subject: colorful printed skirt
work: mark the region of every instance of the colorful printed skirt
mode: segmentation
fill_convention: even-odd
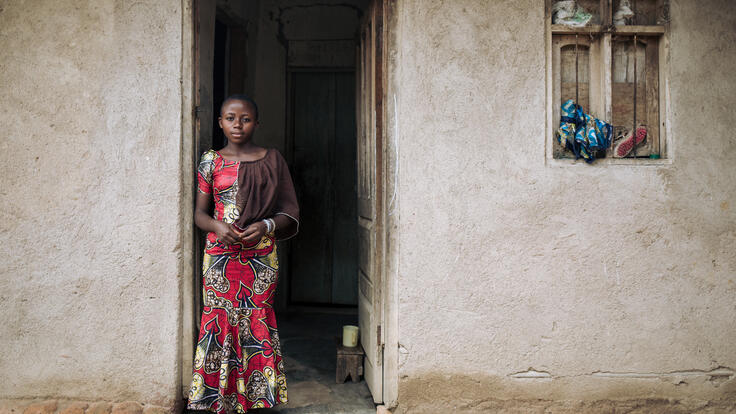
[[[188,408],[195,410],[207,410],[219,413],[234,412],[244,413],[251,408],[268,408],[287,401],[287,390],[275,315],[272,305],[278,277],[278,263],[275,243],[271,237],[265,237],[255,246],[210,244],[206,246],[203,262],[203,284],[204,304],[198,342],[195,353],[192,385],[190,390]]]

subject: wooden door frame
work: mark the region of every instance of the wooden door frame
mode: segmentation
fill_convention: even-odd
[[[396,40],[392,29],[396,27],[395,0],[371,0],[383,2],[382,101],[383,136],[376,150],[381,156],[381,164],[376,164],[381,173],[381,232],[377,234],[381,244],[382,256],[376,259],[382,283],[383,329],[383,403],[392,408],[398,401],[399,360],[398,335],[398,259],[399,251],[396,231],[399,227],[398,160],[398,144],[397,109],[392,74],[397,67],[395,58],[389,51],[396,50]],[[196,138],[196,104],[198,95],[195,80],[198,75],[198,52],[196,47],[195,0],[182,0],[181,114],[180,199],[180,248],[179,273],[182,279],[180,290],[181,318],[179,341],[181,392],[183,398],[187,397],[191,381],[191,369],[197,332],[196,297],[196,284],[200,271],[195,264],[193,202],[196,191],[195,175],[199,144]]]
[[[381,113],[376,115],[382,117],[382,138],[376,149],[381,155],[381,162],[376,164],[381,173],[381,186],[380,223],[381,256],[379,265],[382,288],[383,340],[384,345],[383,356],[383,403],[391,409],[398,404],[399,362],[398,288],[399,274],[398,262],[399,253],[398,232],[399,226],[399,190],[398,186],[399,170],[399,148],[398,111],[395,91],[398,87],[394,83],[394,74],[397,68],[396,54],[391,52],[397,50],[397,36],[395,36],[397,24],[396,0],[371,0],[382,2],[382,29],[381,78],[382,100]]]
[[[214,49],[206,51],[199,46],[200,29],[214,41],[214,27],[216,16],[216,0],[183,0],[182,5],[182,33],[181,85],[182,91],[180,163],[181,178],[180,182],[181,196],[180,202],[182,214],[180,232],[180,273],[182,280],[180,291],[181,319],[179,341],[181,392],[182,398],[187,398],[191,384],[194,350],[199,332],[198,327],[201,315],[201,270],[203,242],[202,232],[195,226],[193,221],[195,197],[197,190],[196,170],[200,155],[206,149],[212,147],[212,124],[207,133],[202,135],[200,129],[201,120],[207,123],[211,122],[212,104],[212,77]],[[212,25],[202,28],[199,23],[200,14],[205,8]],[[208,91],[210,102],[203,99],[208,95],[201,93],[202,89]],[[209,79],[206,84],[200,84],[200,78]],[[208,69],[204,69],[203,59],[207,60],[206,64]]]
[[[396,57],[391,54],[391,50],[396,50],[396,38],[393,30],[396,26],[395,0],[371,0],[368,12],[380,1],[380,28],[375,32],[381,39],[375,39],[380,46],[380,51],[375,57],[381,61],[377,63],[375,106],[371,112],[375,119],[375,183],[376,187],[375,240],[377,253],[373,259],[373,267],[381,286],[380,322],[382,373],[383,382],[381,399],[388,408],[396,406],[398,402],[399,361],[398,320],[398,238],[395,230],[399,228],[398,205],[398,142],[397,111],[392,74],[396,67]],[[355,96],[359,103],[361,99],[361,84]],[[356,70],[362,71],[359,58]],[[355,125],[360,122],[359,113]],[[355,79],[360,83],[360,75]],[[359,104],[355,109],[362,110]]]
[[[196,285],[197,267],[194,263],[196,258],[195,251],[195,234],[193,220],[195,187],[196,183],[194,179],[196,160],[199,143],[196,137],[196,104],[198,97],[195,80],[198,75],[198,66],[199,58],[196,43],[196,20],[195,0],[183,0],[182,8],[181,108],[180,169],[180,209],[182,213],[180,220],[180,250],[179,273],[181,277],[180,293],[181,319],[179,342],[179,373],[181,398],[187,398],[190,387],[194,350],[196,340],[197,308]]]

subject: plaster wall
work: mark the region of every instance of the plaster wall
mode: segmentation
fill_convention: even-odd
[[[1,398],[27,398],[48,397],[89,400],[132,400],[171,407],[178,396],[181,308],[181,246],[190,244],[180,239],[182,218],[183,191],[180,165],[181,117],[182,2],[125,2],[109,0],[87,1],[31,1],[3,1],[0,5],[0,155],[2,219],[0,223],[0,247],[4,261],[0,286],[2,352],[0,356]]]
[[[669,160],[653,165],[617,165],[552,162],[546,156],[547,135],[544,3],[539,1],[405,0],[396,3],[389,103],[398,145],[398,208],[393,248],[398,261],[399,412],[427,412],[452,406],[460,412],[509,409],[544,409],[580,411],[606,409],[606,401],[627,401],[629,408],[644,404],[681,404],[674,412],[692,412],[706,401],[732,404],[736,398],[736,350],[736,308],[733,299],[736,288],[736,141],[730,128],[736,103],[736,5],[728,1],[671,1],[670,54],[666,67],[669,112],[666,121],[670,139]]]

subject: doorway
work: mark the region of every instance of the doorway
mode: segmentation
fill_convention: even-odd
[[[384,377],[393,373],[384,363],[384,345],[387,338],[384,307],[385,203],[384,119],[383,0],[303,1],[297,6],[286,0],[235,2],[223,0],[191,0],[193,17],[194,137],[194,158],[210,148],[223,146],[216,121],[221,100],[231,93],[245,93],[258,101],[261,122],[255,139],[257,144],[279,150],[287,160],[302,208],[300,235],[279,245],[280,276],[276,305],[283,344],[319,343],[322,348],[312,350],[325,359],[319,370],[334,364],[333,336],[338,336],[341,324],[360,324],[361,344],[366,351],[364,385],[368,385],[373,402],[384,401]],[[199,273],[202,245],[194,248],[194,280],[202,280]],[[191,368],[191,357],[184,354],[184,372]],[[199,308],[195,305],[195,319],[198,324]],[[201,292],[200,286],[194,288],[195,296]],[[391,349],[389,358],[397,359]],[[297,366],[305,361],[292,361]]]
[[[297,191],[302,216],[310,218],[302,222],[299,236],[292,242],[289,291],[291,304],[311,304],[356,307],[358,290],[357,276],[356,165],[355,82],[354,70],[340,69],[289,69],[290,149],[292,162],[290,167]]]

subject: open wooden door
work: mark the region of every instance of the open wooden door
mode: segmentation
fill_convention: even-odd
[[[358,198],[358,240],[359,256],[358,271],[359,287],[358,300],[361,343],[366,353],[364,364],[364,377],[376,403],[383,402],[383,306],[382,302],[383,236],[383,181],[382,170],[383,118],[383,0],[373,0],[362,24],[360,33],[357,116],[358,122],[357,164],[358,174],[357,186]]]
[[[202,153],[212,147],[213,123],[213,78],[214,56],[214,44],[216,12],[216,0],[193,0],[195,52],[194,50],[194,82],[195,92],[194,96],[195,126],[195,146],[197,162]]]
[[[186,175],[190,177],[192,200],[192,213],[194,205],[194,196],[197,192],[196,170],[201,154],[212,146],[212,94],[213,72],[213,47],[216,4],[215,0],[193,0],[184,3],[188,24],[184,23],[183,42],[193,47],[184,48],[182,70],[185,75],[182,80],[182,103],[184,113],[182,117],[183,135],[182,142],[188,142],[191,138],[191,148],[183,148]],[[182,310],[183,336],[181,347],[181,392],[183,398],[187,398],[191,387],[194,350],[198,337],[202,306],[201,266],[204,243],[204,234],[190,221],[191,227],[183,227],[184,234],[191,234],[192,262],[190,283],[184,283],[182,297],[193,299],[184,301]]]
[[[216,0],[193,0],[194,33],[194,129],[195,166],[203,152],[211,148],[213,144],[213,87],[214,45],[216,10]],[[198,335],[202,303],[201,268],[205,234],[194,226],[194,257],[195,285],[194,294],[196,298],[194,311],[197,331],[194,335]],[[197,185],[195,180],[193,185]]]

